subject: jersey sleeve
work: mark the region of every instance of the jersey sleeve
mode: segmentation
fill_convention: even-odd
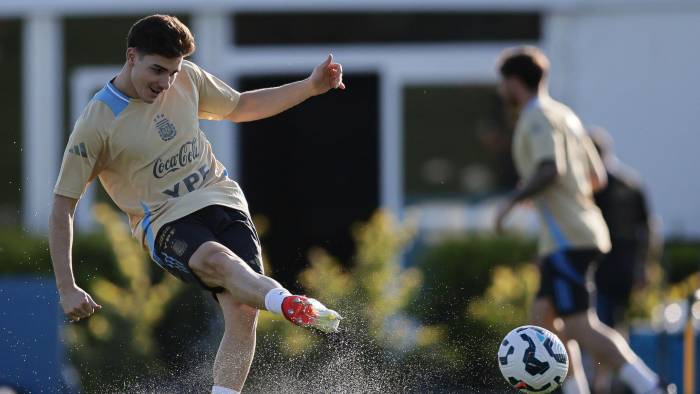
[[[542,114],[532,118],[528,133],[529,142],[531,149],[533,163],[537,164],[543,161],[553,160],[555,163],[560,174],[566,171],[566,159],[564,143],[562,134],[556,131],[547,118]]]
[[[104,147],[104,138],[97,125],[84,113],[76,124],[70,136],[64,153],[59,176],[54,188],[55,194],[77,199],[81,197],[87,186],[99,173],[99,163]]]
[[[198,115],[200,119],[213,120],[222,120],[234,110],[238,103],[240,97],[240,93],[215,76],[202,69],[193,63],[190,63],[194,79],[198,90],[199,100]]]

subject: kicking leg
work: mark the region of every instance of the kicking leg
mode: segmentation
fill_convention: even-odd
[[[328,333],[337,331],[341,317],[338,313],[327,308],[316,300],[302,296],[293,296],[276,281],[262,274],[257,273],[244,261],[229,249],[217,242],[210,241],[202,244],[192,256],[189,263],[191,269],[207,286],[225,288],[237,302],[259,309],[265,309],[282,315],[295,324],[306,327],[312,327]]]
[[[209,241],[200,246],[190,259],[189,265],[192,270],[208,287],[222,287],[226,289],[234,300],[242,304],[248,305],[258,309],[265,309],[265,296],[270,290],[282,287],[278,282],[271,278],[256,272],[238,256],[226,247],[217,242]]]

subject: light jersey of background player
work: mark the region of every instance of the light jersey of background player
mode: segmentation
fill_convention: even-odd
[[[78,120],[68,142],[59,176],[54,193],[77,199],[81,197],[87,184],[96,176],[117,206],[128,215],[133,235],[148,247],[151,256],[161,264],[165,263],[154,252],[154,238],[162,225],[210,205],[222,205],[248,213],[248,205],[237,183],[228,177],[226,169],[214,156],[210,143],[199,127],[198,118],[220,120],[233,111],[238,102],[240,94],[193,63],[185,60],[180,71],[167,92],[152,104],[126,96],[110,82],[91,100]]]
[[[516,168],[522,179],[526,179],[532,176],[541,162],[550,160],[555,163],[558,174],[557,181],[536,195],[533,200],[541,221],[539,244],[539,255],[544,257],[561,250],[576,249],[594,249],[605,254],[610,250],[611,244],[607,226],[601,213],[592,198],[593,192],[589,176],[592,171],[604,172],[604,168],[593,144],[580,121],[568,107],[544,95],[529,101],[520,115],[513,138],[513,157]]]

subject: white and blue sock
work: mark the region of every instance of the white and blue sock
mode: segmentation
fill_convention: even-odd
[[[282,314],[282,302],[284,298],[291,295],[289,291],[283,288],[276,288],[271,290],[266,294],[265,299],[265,306],[268,311],[279,314]]]

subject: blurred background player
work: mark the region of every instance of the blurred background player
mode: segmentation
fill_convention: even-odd
[[[215,158],[210,144],[199,126],[199,119],[245,122],[271,117],[311,97],[336,88],[344,89],[341,65],[333,62],[331,54],[306,79],[278,87],[239,93],[195,64],[183,59],[195,51],[195,41],[189,29],[176,18],[168,15],[153,15],[137,21],[131,28],[127,38],[126,60],[120,72],[87,104],[70,137],[54,192],[55,196],[50,222],[50,250],[62,308],[72,322],[87,318],[101,308],[74,280],[71,257],[73,218],[76,205],[90,181],[97,177],[116,205],[128,215],[134,236],[148,249],[153,260],[164,269],[184,281],[197,284],[215,294],[224,315],[224,333],[214,364],[214,393],[227,394],[240,392],[248,374],[255,349],[258,309],[265,309],[283,315],[295,324],[329,332],[337,330],[340,316],[313,299],[292,295],[277,282],[263,274],[259,239],[251,221],[246,200],[238,184],[229,178],[227,170]]]
[[[646,282],[646,264],[652,254],[653,228],[646,195],[641,181],[635,171],[626,165],[614,154],[612,136],[602,127],[591,127],[588,131],[605,167],[608,181],[605,186],[594,193],[595,204],[599,207],[608,227],[611,240],[611,250],[602,257],[595,274],[596,296],[596,311],[601,322],[622,332],[625,331],[625,315],[630,302],[631,293],[634,288],[643,286]],[[592,381],[596,392],[617,392],[618,388],[611,387],[611,375],[604,365],[596,366]]]
[[[638,175],[634,171],[619,160],[612,149],[613,141],[607,130],[599,127],[589,128],[589,133],[602,159],[607,175],[608,183],[594,194],[595,203],[599,207],[608,227],[611,241],[611,250],[602,258],[595,275],[596,291],[596,308],[600,321],[613,328],[623,322],[633,288],[645,284],[645,264],[651,256],[652,226],[646,194]]]
[[[522,184],[497,211],[495,227],[498,232],[502,231],[504,220],[518,202],[532,200],[542,222],[539,247],[540,263],[540,287],[532,311],[532,323],[550,329],[576,341],[583,349],[609,365],[636,394],[665,393],[658,377],[637,356],[619,333],[599,321],[595,312],[589,305],[590,294],[586,279],[589,269],[594,269],[602,254],[611,250],[608,230],[602,215],[593,200],[593,191],[601,188],[606,182],[605,170],[599,156],[578,117],[567,107],[549,97],[546,81],[549,65],[548,60],[539,49],[532,47],[506,49],[499,59],[498,67],[501,77],[500,92],[506,103],[515,107],[519,115],[513,139],[513,156]],[[564,392],[588,392],[579,356],[575,349],[569,348],[572,378],[565,381]],[[556,330],[553,323],[558,316],[563,322],[563,330]]]

